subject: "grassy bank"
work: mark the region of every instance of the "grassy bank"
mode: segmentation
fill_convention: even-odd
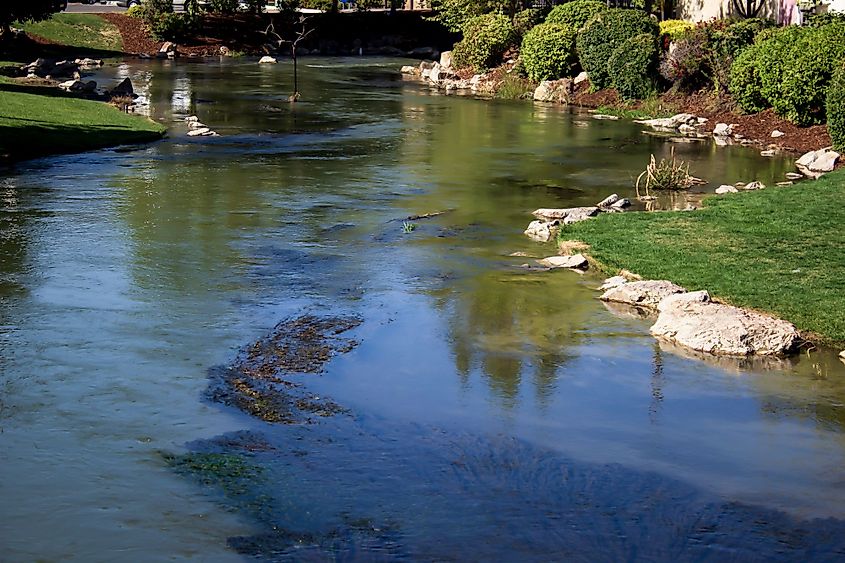
[[[44,21],[17,25],[28,33],[42,38],[54,43],[65,46],[104,51],[113,51],[116,55],[123,51],[123,43],[118,28],[97,15],[87,14],[59,13]]]
[[[21,85],[8,80],[0,79],[0,161],[14,161],[51,154],[77,152],[123,144],[153,141],[162,137],[165,131],[164,127],[145,118],[125,114],[116,108],[101,102],[83,100],[65,96],[58,90],[54,88]]]
[[[845,246],[845,207],[837,204],[845,198],[845,172],[835,172],[815,182],[803,182],[794,186],[708,198],[704,208],[694,212],[604,214],[596,219],[564,228],[561,234],[562,239],[578,239],[591,245],[590,254],[611,272],[625,268],[651,279],[669,279],[692,290],[707,289],[715,296],[733,304],[773,313],[792,322],[801,330],[824,342],[842,344],[845,340],[845,262],[842,250]]]

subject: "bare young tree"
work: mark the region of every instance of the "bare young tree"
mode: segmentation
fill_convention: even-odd
[[[299,43],[308,37],[315,29],[307,25],[310,18],[301,15],[298,22],[299,28],[295,33],[296,37],[293,39],[285,39],[276,32],[273,23],[270,24],[264,33],[269,36],[273,36],[277,44],[281,47],[282,45],[289,44],[291,48],[291,54],[293,62],[294,72],[294,92],[289,98],[289,102],[295,102],[299,100],[300,94],[298,87],[298,69],[297,50]]]

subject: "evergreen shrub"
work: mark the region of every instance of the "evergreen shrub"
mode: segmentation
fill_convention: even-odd
[[[574,0],[561,5],[555,6],[547,16],[545,22],[567,25],[576,30],[582,29],[591,18],[601,12],[608,10],[605,2],[594,0]]]
[[[656,37],[648,32],[628,39],[614,51],[607,64],[608,71],[614,86],[622,97],[626,99],[645,99],[656,92],[658,45]]]
[[[498,14],[487,14],[471,19],[464,27],[464,38],[453,47],[453,65],[457,68],[471,68],[477,72],[482,72],[499,64],[505,52],[516,44],[516,34],[511,21],[508,17]]]
[[[571,27],[566,25],[551,23],[544,23],[533,28],[524,38],[521,47],[521,59],[529,78],[534,81],[539,82],[545,80],[555,79],[571,74],[577,64],[577,56],[575,52],[575,45],[576,31]]]

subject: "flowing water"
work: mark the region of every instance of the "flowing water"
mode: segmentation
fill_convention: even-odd
[[[301,66],[302,102],[290,105],[291,67],[244,60],[220,62],[142,62],[105,69],[100,80],[131,76],[150,116],[169,124],[170,136],[158,144],[43,159],[20,165],[0,176],[0,544],[3,561],[289,560],[833,560],[845,557],[845,370],[832,350],[819,350],[788,361],[754,362],[696,357],[658,343],[647,334],[651,322],[597,302],[598,275],[532,271],[519,266],[556,250],[523,237],[532,209],[593,204],[613,192],[629,197],[649,154],[668,155],[672,147],[709,186],[751,180],[774,184],[791,168],[789,158],[760,158],[754,149],[673,142],[645,135],[632,123],[601,121],[567,108],[441,95],[396,75],[397,60],[307,58]],[[251,343],[267,335],[279,321],[305,316],[355,318],[361,323],[346,334],[357,346],[331,357],[321,373],[288,375],[310,398],[330,398],[339,411],[294,425],[269,423],[209,398],[209,384]],[[188,139],[182,119],[193,113],[222,136]],[[685,208],[696,196],[660,204]]]

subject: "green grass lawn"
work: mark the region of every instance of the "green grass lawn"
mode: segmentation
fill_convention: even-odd
[[[34,23],[14,24],[18,27],[23,29],[28,33],[42,37],[56,43],[63,45],[101,51],[114,51],[116,55],[122,52],[123,46],[121,37],[118,28],[95,14],[81,14],[59,13],[47,20]]]
[[[0,79],[0,158],[13,161],[50,154],[76,152],[128,143],[148,142],[159,138],[166,132],[163,126],[145,118],[126,114],[114,107],[101,102],[78,99],[63,95],[60,91],[54,88],[22,85],[6,79]]]
[[[845,207],[839,203],[845,200],[845,170],[825,176],[817,181],[808,181],[792,186],[707,198],[705,208],[692,212],[627,213],[601,215],[596,219],[564,227],[561,239],[577,239],[591,245],[589,252],[610,274],[624,268],[650,279],[669,279],[691,290],[706,289],[714,296],[733,304],[773,313],[794,323],[798,328],[820,342],[845,343]]]

